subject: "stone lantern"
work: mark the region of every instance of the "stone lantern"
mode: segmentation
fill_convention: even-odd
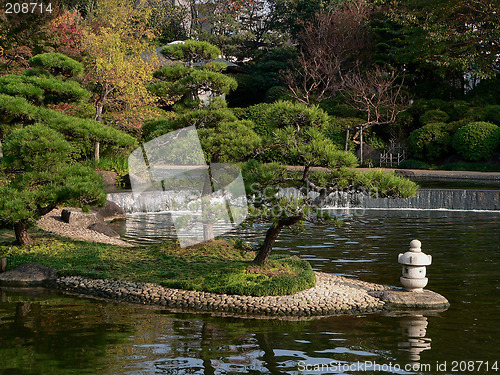
[[[402,276],[400,280],[403,286],[407,291],[414,292],[423,292],[423,288],[427,285],[428,281],[426,277],[426,266],[431,264],[432,260],[432,257],[423,253],[421,249],[421,242],[415,239],[410,242],[410,249],[403,254],[399,254],[398,259],[398,263],[402,264]]]

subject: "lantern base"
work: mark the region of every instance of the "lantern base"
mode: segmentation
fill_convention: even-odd
[[[419,292],[419,293],[423,292],[423,288],[428,284],[428,278],[424,277],[425,278],[418,278],[412,279],[404,277],[400,277],[400,281],[403,286],[407,291],[414,292]]]

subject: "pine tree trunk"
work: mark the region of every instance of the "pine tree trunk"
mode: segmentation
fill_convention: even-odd
[[[264,244],[260,247],[258,252],[253,262],[254,263],[262,265],[267,262],[272,251],[273,246],[275,241],[279,235],[283,227],[292,225],[300,221],[303,217],[303,215],[298,215],[280,219],[279,221],[271,226],[266,233]]]
[[[213,192],[211,180],[211,174],[210,167],[207,167],[207,174],[204,182],[202,194],[202,212],[210,208],[206,207],[206,203],[203,203],[203,198],[209,198]],[[209,222],[205,222],[203,225],[203,237],[204,241],[209,241],[214,239],[213,223]]]
[[[97,102],[95,106],[96,106],[96,112],[94,120],[100,123],[101,123],[102,117],[103,108],[104,104],[105,96],[102,96],[100,101]],[[99,161],[100,159],[100,142],[96,141],[94,145],[94,160]]]
[[[100,142],[98,141],[96,141],[94,145],[94,160],[98,162],[100,159]]]
[[[17,242],[20,245],[26,246],[34,244],[27,230],[28,228],[26,222],[19,222],[14,225],[15,234]]]

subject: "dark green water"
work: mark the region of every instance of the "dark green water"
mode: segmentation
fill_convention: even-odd
[[[390,373],[407,374],[443,374],[500,373],[500,213],[487,212],[417,211],[399,211],[359,210],[348,213],[336,212],[345,220],[341,227],[308,227],[306,232],[296,237],[285,231],[278,243],[277,252],[294,253],[310,261],[316,270],[351,276],[368,281],[397,285],[401,269],[397,262],[397,253],[406,251],[411,238],[422,240],[423,251],[433,256],[433,264],[428,267],[429,288],[447,297],[452,305],[446,312],[397,312],[335,317],[302,321],[248,319],[173,312],[147,307],[76,298],[60,295],[20,294],[4,289],[1,296],[0,309],[0,374],[261,374],[299,374],[337,373],[356,374]],[[121,227],[132,237],[141,237],[133,233],[147,233],[152,239],[161,235],[161,216],[146,220],[140,215],[134,215]],[[261,239],[266,228],[262,226],[237,234],[253,241]],[[421,371],[412,370],[415,363],[421,363]]]

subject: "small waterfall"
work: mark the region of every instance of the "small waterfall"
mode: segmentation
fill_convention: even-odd
[[[477,210],[500,211],[500,190],[452,189],[419,189],[415,197],[403,199],[399,198],[374,198],[363,192],[356,192],[336,191],[329,195],[323,204],[325,208],[353,208],[376,209],[439,209],[462,210]],[[197,199],[188,192],[177,193],[169,192],[144,192],[135,200],[132,192],[119,192],[117,193],[108,193],[107,198],[122,207],[127,213],[142,212],[156,212],[169,211],[173,201],[180,203]],[[279,194],[289,196],[297,196],[301,194],[295,189],[287,188],[281,190]],[[314,198],[317,193],[309,192],[309,197]]]
[[[375,198],[359,192],[353,193],[339,192],[342,194],[334,193],[328,197],[326,204],[329,208],[354,208],[377,209],[438,209],[461,210],[482,210],[495,211],[500,210],[500,190],[447,189],[419,189],[416,196],[404,199],[398,198]]]
[[[125,192],[107,193],[107,200],[114,202],[128,213],[147,212],[160,212],[172,210],[174,203],[176,206],[184,204],[185,202],[194,201],[200,197],[195,194],[197,193],[188,191],[178,192],[168,191],[164,192],[156,191],[144,192],[134,198],[134,194],[131,192]]]

